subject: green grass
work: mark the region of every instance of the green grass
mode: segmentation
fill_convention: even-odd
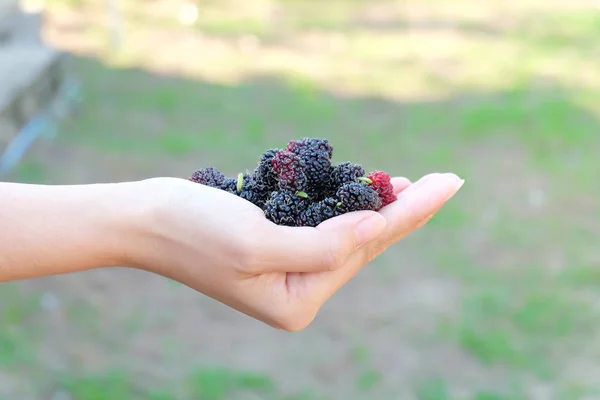
[[[442,323],[441,331],[457,342],[462,348],[486,365],[506,365],[521,371],[530,371],[544,379],[549,378],[555,379],[560,370],[556,360],[568,353],[577,354],[584,352],[586,347],[584,336],[596,334],[598,314],[595,309],[561,281],[550,282],[539,276],[528,279],[522,275],[516,282],[513,276],[505,277],[488,275],[487,278],[494,282],[487,285],[477,284],[474,289],[465,294],[461,312],[454,321]]]
[[[39,307],[38,298],[34,296],[30,297],[26,296],[14,285],[8,284],[4,284],[0,289],[0,302],[3,306],[0,310],[0,349],[0,370],[4,368],[10,370],[13,368],[26,366],[35,359],[35,328],[32,327],[32,322],[39,311]]]
[[[118,67],[106,60],[74,58],[69,66],[84,82],[86,102],[77,117],[65,125],[58,142],[67,149],[82,147],[99,156],[81,168],[102,169],[103,156],[139,160],[145,173],[162,174],[168,165],[182,165],[176,174],[186,175],[200,165],[215,165],[231,176],[254,166],[260,151],[285,144],[289,139],[307,136],[328,137],[335,146],[335,161],[354,160],[369,169],[383,169],[415,179],[427,172],[453,170],[466,179],[465,188],[401,251],[390,249],[376,268],[382,286],[397,277],[404,261],[430,274],[457,282],[460,298],[458,308],[442,316],[434,339],[479,364],[480,373],[491,379],[499,368],[507,371],[491,388],[470,387],[469,399],[457,398],[452,388],[461,383],[461,371],[449,366],[446,376],[413,383],[418,400],[521,400],[521,392],[505,394],[509,377],[526,386],[529,378],[551,383],[557,398],[566,400],[596,393],[598,384],[559,375],[560,367],[582,359],[597,365],[600,349],[594,339],[600,326],[600,318],[594,304],[600,280],[597,264],[597,221],[600,215],[596,154],[600,148],[600,85],[591,56],[598,48],[600,13],[594,10],[511,9],[515,26],[498,26],[498,32],[484,34],[479,27],[496,27],[498,21],[466,18],[474,2],[453,2],[453,17],[443,17],[449,6],[437,0],[419,4],[431,28],[415,27],[407,32],[408,10],[392,22],[368,24],[357,22],[367,2],[330,2],[316,6],[303,1],[279,2],[284,20],[271,20],[230,8],[219,18],[202,17],[190,35],[200,32],[223,46],[223,54],[181,54],[181,60],[207,58],[191,76],[156,75],[151,58],[132,41],[121,56],[133,67]],[[127,370],[85,375],[70,370],[62,385],[78,400],[97,400],[113,398],[192,399],[220,400],[247,393],[269,400],[319,399],[313,390],[285,396],[276,376],[227,368],[209,367],[191,370],[171,387],[154,390]],[[360,343],[347,334],[348,359],[355,369],[343,376],[357,396],[376,395],[390,379],[371,357],[378,339],[393,347],[398,339],[418,342],[417,332],[399,330],[371,337],[371,322],[356,320]],[[9,289],[2,288],[0,319],[0,366],[7,368],[32,362],[26,349],[35,350],[35,341],[23,331],[38,311]],[[13,172],[17,180],[28,182],[56,181],[64,171],[35,159],[27,159]],[[238,36],[251,33],[264,41],[251,57],[235,50]],[[69,311],[70,320],[95,329],[99,317],[85,309]],[[543,186],[548,203],[537,208],[527,205],[528,190]],[[318,34],[317,47],[307,50],[296,44],[309,34]],[[135,25],[141,30],[153,27],[140,8]],[[123,328],[131,334],[140,331],[144,325],[133,317]],[[345,35],[345,42],[336,48],[328,42],[334,32]],[[203,10],[223,10],[224,4],[203,2]],[[163,342],[186,348],[174,335]],[[159,26],[164,29],[175,26],[166,16]],[[295,367],[291,361],[282,373],[293,375]],[[399,329],[392,322],[374,329]],[[381,298],[394,300],[393,288]],[[439,26],[446,18],[455,29]],[[171,42],[152,45],[166,50]],[[372,18],[391,17],[391,11]],[[485,220],[495,210],[497,219]]]
[[[439,378],[431,378],[423,381],[418,384],[415,390],[415,395],[418,400],[504,400],[524,400],[528,398],[517,392],[510,392],[507,387],[501,392],[492,391],[483,389],[478,390],[474,390],[467,397],[454,395],[444,380]]]
[[[368,362],[370,358],[370,350],[365,346],[355,346],[352,350],[352,356],[355,363],[360,364],[364,364]]]
[[[19,181],[29,183],[43,183],[45,179],[44,170],[44,166],[39,163],[35,161],[29,161],[18,164],[15,168],[14,174]]]
[[[168,387],[158,388],[153,388],[146,383],[136,380],[127,369],[112,369],[97,373],[83,374],[73,374],[62,379],[60,390],[78,400],[105,400],[118,398],[129,399],[172,400],[181,399],[224,400],[237,396],[253,394],[269,400],[325,400],[309,390],[300,391],[295,394],[284,394],[280,392],[273,381],[269,376],[254,371],[242,371],[225,368],[211,368],[204,367],[192,369],[184,382],[171,383]]]
[[[200,369],[192,374],[188,380],[188,390],[193,398],[200,398],[210,400],[225,400],[235,392],[241,390],[262,393],[263,395],[273,393],[275,386],[269,377],[262,374],[250,372],[240,372],[223,369]]]
[[[583,52],[598,45],[593,38],[600,34],[600,14],[597,10],[593,11],[585,10],[572,10],[569,12],[549,12],[538,15],[527,20],[523,26],[515,32],[518,39],[528,41],[532,47],[542,51],[553,52],[568,50],[576,52]]]
[[[451,400],[452,398],[446,385],[442,380],[438,379],[430,379],[423,382],[418,385],[415,391],[416,398],[419,400]]]
[[[358,377],[355,384],[357,389],[360,391],[368,391],[376,387],[380,382],[382,378],[382,373],[379,371],[370,369],[361,373]]]
[[[71,397],[83,400],[101,400],[119,398],[134,398],[136,390],[133,383],[124,371],[120,370],[111,370],[101,374],[97,374],[81,376],[71,376],[65,379],[62,383],[63,388]]]
[[[512,131],[528,146],[532,152],[563,151],[570,149],[576,149],[589,143],[593,143],[598,138],[595,134],[598,127],[598,121],[593,119],[586,113],[582,111],[580,106],[570,99],[571,93],[563,91],[546,92],[539,96],[533,95],[524,88],[519,88],[493,103],[476,104],[465,109],[461,119],[461,132],[466,135],[465,140],[471,140],[491,135]]]

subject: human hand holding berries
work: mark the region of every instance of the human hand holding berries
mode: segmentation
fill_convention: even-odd
[[[363,267],[393,244],[416,229],[458,191],[463,182],[453,174],[431,174],[411,185],[406,178],[395,178],[391,180],[397,200],[376,212],[370,210],[351,212],[328,219],[316,227],[296,227],[277,225],[266,219],[262,210],[244,199],[221,190],[179,179],[161,178],[144,181],[144,209],[151,210],[141,224],[140,234],[130,242],[129,264],[174,279],[242,312],[277,328],[292,331],[303,329],[311,322],[324,302]]]
[[[291,141],[285,150],[266,151],[253,174],[240,174],[237,179],[227,178],[216,169],[199,170],[191,179],[159,178],[136,182],[83,185],[31,185],[0,182],[0,282],[67,273],[114,265],[139,268],[174,279],[276,328],[295,331],[307,326],[327,299],[363,267],[393,244],[424,224],[459,190],[462,182],[455,174],[430,174],[412,185],[406,178],[393,178],[381,171],[365,175],[361,166],[349,163],[331,165],[332,149],[325,140]]]

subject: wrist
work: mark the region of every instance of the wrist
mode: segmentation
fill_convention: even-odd
[[[110,238],[108,243],[104,243],[103,256],[111,265],[136,268],[156,273],[164,273],[155,265],[163,254],[162,247],[168,239],[162,229],[165,211],[168,207],[172,190],[178,190],[172,186],[172,178],[153,178],[145,180],[114,184],[107,188],[110,194],[106,196],[109,200],[106,206],[110,211],[110,216],[106,221],[104,231],[110,234],[101,234]]]
[[[132,181],[134,182],[114,183],[96,186],[94,204],[98,204],[102,217],[92,224],[94,231],[93,235],[97,237],[97,245],[94,250],[97,259],[101,261],[103,266],[140,267],[140,255],[144,253],[148,237],[152,228],[152,216],[155,211],[152,200],[158,193],[149,193],[145,188],[144,181]]]

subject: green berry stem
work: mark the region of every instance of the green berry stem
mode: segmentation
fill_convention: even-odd
[[[241,191],[243,187],[243,177],[244,177],[243,173],[239,173],[238,176],[237,182],[237,186],[236,187],[238,191]]]
[[[307,198],[309,197],[308,194],[302,191],[297,191],[295,194],[299,197],[303,198]]]
[[[367,177],[358,177],[360,178],[356,178],[363,183],[370,184],[374,183],[373,182],[372,180]]]

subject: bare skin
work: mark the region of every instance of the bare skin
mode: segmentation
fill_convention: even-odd
[[[180,282],[277,329],[296,332],[309,325],[322,305],[362,268],[392,245],[422,226],[461,188],[463,181],[453,174],[429,174],[413,184],[405,178],[392,179],[399,200],[376,212],[355,212],[328,220],[316,228],[295,228],[278,226],[266,220],[261,210],[245,200],[225,192],[177,178],[157,178],[136,182],[67,186],[53,186],[0,183],[0,282],[69,273],[103,267],[124,266],[145,270]]]

